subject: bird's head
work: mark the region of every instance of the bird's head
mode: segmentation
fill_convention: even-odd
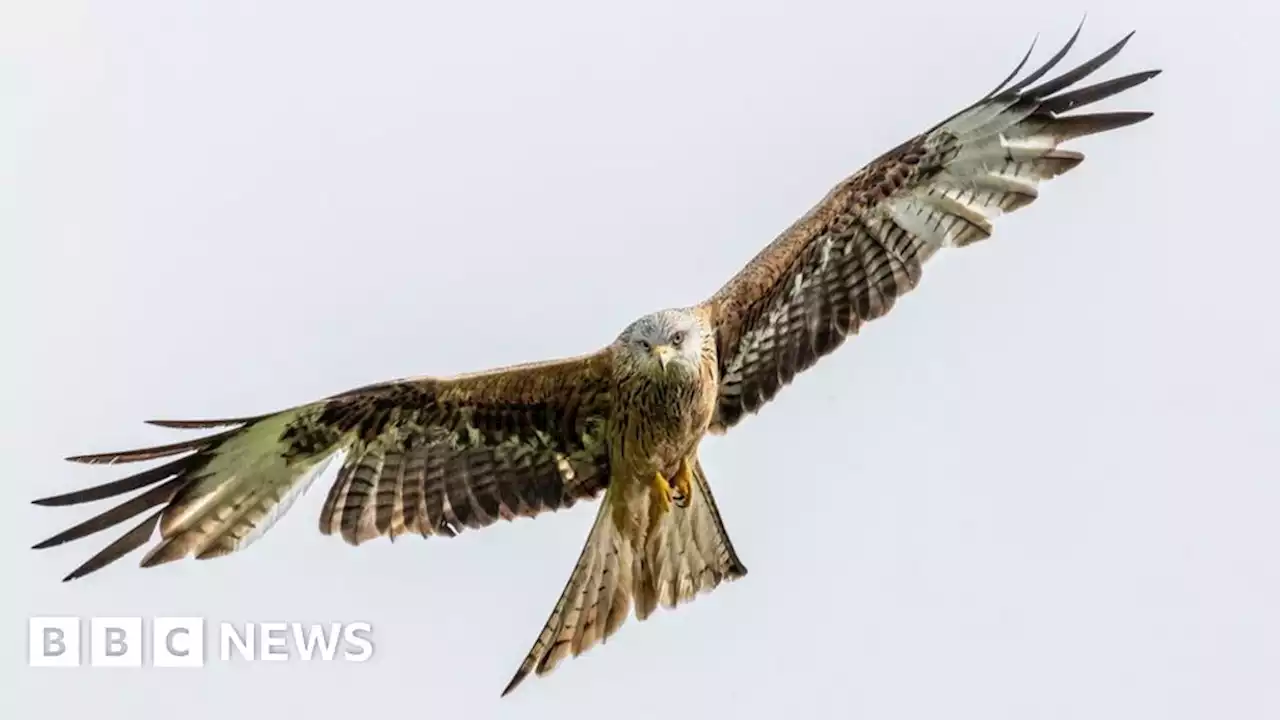
[[[705,331],[697,316],[689,310],[676,309],[660,311],[641,317],[626,328],[617,339],[621,357],[628,369],[654,376],[693,375],[698,374]]]

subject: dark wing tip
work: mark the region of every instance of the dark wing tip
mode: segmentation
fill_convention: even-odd
[[[1161,74],[1159,70],[1151,70],[1128,75],[1054,95],[1041,101],[1039,109],[1050,114],[1057,115],[1107,99],[1140,85]]]
[[[58,545],[85,537],[118,525],[154,507],[167,504],[186,480],[180,476],[156,486],[124,503],[120,504],[53,536],[35,545],[32,549],[42,549]]]
[[[165,447],[158,447],[128,451],[74,455],[63,458],[68,462],[93,465],[104,464],[110,465],[118,463],[139,461],[162,457],[182,451],[178,449],[172,453]]]
[[[199,455],[190,455],[174,461],[154,467],[136,474],[100,485],[34,500],[33,504],[43,506],[61,506],[81,504],[116,496],[154,484],[177,474],[189,471],[199,460]]]
[[[238,425],[244,425],[262,419],[262,415],[253,417],[197,420],[178,420],[156,419],[145,420],[144,423],[153,426],[174,429],[205,429]]]
[[[140,547],[148,540],[157,525],[164,510],[163,508],[148,516],[126,533],[63,578],[61,582],[67,582],[83,577],[108,565]]]
[[[108,464],[138,462],[155,459],[208,448],[214,444],[240,431],[241,427],[237,426],[219,433],[169,444],[123,451],[67,456],[65,461],[87,464]]]
[[[1002,91],[1002,95],[1016,95],[1049,72],[1069,53],[1078,40],[1085,20],[1082,18],[1080,24],[1060,49],[1044,63],[1035,70],[1014,85]]]
[[[1027,97],[1040,98],[1047,98],[1071,86],[1087,77],[1108,63],[1122,51],[1136,31],[1131,31],[1119,41],[1097,55],[1058,76],[1032,87],[1025,87],[1034,79],[1028,78],[1019,84],[1018,91]],[[1055,57],[1054,65],[1062,57]]]
[[[1037,45],[1040,36],[1038,32],[1033,38],[1029,47],[1022,58],[1012,71],[993,89],[984,96],[984,100],[989,100],[998,95],[1005,87],[1010,82],[1019,74],[1026,65],[1033,53]]]
[[[80,504],[101,498],[96,494],[90,495],[87,491],[81,490],[40,498],[32,501],[33,505],[48,507],[57,507]],[[98,488],[93,488],[89,490],[95,490]],[[111,495],[106,495],[102,497],[108,497]]]
[[[84,454],[80,455],[65,456],[64,461],[83,464],[97,464],[110,463],[110,456],[105,454]]]

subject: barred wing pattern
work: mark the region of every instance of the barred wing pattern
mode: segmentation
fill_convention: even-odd
[[[383,534],[393,538],[406,532],[452,536],[466,528],[481,528],[499,520],[568,508],[581,499],[595,498],[608,482],[608,465],[603,436],[603,418],[610,396],[605,353],[588,360],[539,364],[457,378],[453,387],[442,387],[439,395],[440,419],[430,423],[411,421],[390,425],[352,452],[331,489],[320,518],[320,530],[326,534],[339,534],[352,545]],[[352,399],[364,408],[387,401],[382,394],[401,391],[402,385],[393,383],[382,390],[356,392]],[[357,416],[368,411],[356,407]]]
[[[586,427],[569,436],[583,438],[576,448],[532,434],[509,434],[497,441],[459,442],[454,433],[441,426],[426,428],[411,424],[389,426],[376,441],[351,454],[330,491],[320,518],[321,533],[338,534],[353,546],[380,535],[394,538],[404,533],[453,536],[467,528],[481,528],[500,520],[569,508],[578,501],[596,497],[609,481],[607,453],[603,452],[603,438],[593,437]]]
[[[191,454],[112,483],[34,501],[41,506],[76,505],[148,488],[145,492],[42,542],[36,548],[51,547],[111,528],[156,507],[145,519],[63,579],[70,580],[96,571],[145,544],[159,525],[160,541],[141,559],[144,568],[190,556],[210,559],[243,549],[268,530],[335,455],[346,450],[347,456],[324,506],[319,527],[354,544],[379,535],[395,536],[407,532],[442,536],[508,519],[566,508],[582,499],[595,497],[608,482],[607,456],[601,431],[609,403],[610,355],[602,353],[443,379],[417,378],[373,385],[269,415],[230,420],[150,422],[158,426],[187,429],[234,426],[213,435],[160,447],[73,457],[69,460],[94,464],[144,461],[187,453]]]
[[[1136,73],[1077,89],[1069,89],[1119,54],[1132,33],[1104,52],[1062,75],[1031,87],[1067,54],[1080,33],[1079,29],[1047,63],[1013,86],[1005,87],[1019,74],[1030,55],[988,96],[878,158],[840,184],[707,301],[716,325],[722,385],[712,432],[723,432],[766,404],[797,375],[840,346],[860,326],[887,313],[898,299],[918,285],[924,263],[940,248],[965,246],[991,236],[994,218],[1035,201],[1040,183],[1077,167],[1084,155],[1058,147],[1063,141],[1133,125],[1150,117],[1148,111],[1065,115],[1061,114],[1104,99],[1156,77],[1158,70]]]

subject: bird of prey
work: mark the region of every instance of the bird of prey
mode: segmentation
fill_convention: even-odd
[[[421,377],[382,382],[268,414],[219,420],[150,421],[159,427],[220,430],[198,438],[145,449],[71,457],[80,463],[125,463],[171,457],[163,464],[114,482],[34,501],[47,506],[75,505],[146,489],[135,497],[36,545],[41,549],[91,535],[147,512],[146,517],[64,579],[92,573],[147,543],[159,526],[159,540],[140,561],[145,568],[187,557],[214,558],[244,549],[271,526],[333,457],[346,453],[318,520],[320,531],[356,545],[379,536],[449,536],[505,520],[560,510],[604,494],[598,513],[561,596],[504,695],[531,673],[542,675],[611,636],[632,612],[642,621],[660,605],[672,608],[747,573],[725,529],[697,455],[704,436],[725,432],[762,408],[800,373],[834,350],[919,284],[923,265],[941,248],[964,247],[992,235],[994,218],[1034,202],[1041,183],[1077,167],[1084,156],[1061,143],[1142,122],[1151,112],[1072,112],[1156,77],[1153,69],[1077,88],[1079,83],[1117,55],[1133,34],[1075,68],[1036,84],[1062,60],[1079,36],[1079,27],[1064,47],[1041,67],[1014,84],[1031,50],[1003,82],[981,99],[880,156],[844,180],[703,303],[649,314],[627,325],[610,344],[590,354],[451,377]]]

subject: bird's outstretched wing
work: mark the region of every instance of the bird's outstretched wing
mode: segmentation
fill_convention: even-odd
[[[601,427],[610,402],[610,356],[607,349],[596,354],[448,378],[414,378],[368,386],[269,415],[214,421],[150,421],[159,426],[190,429],[232,426],[212,435],[160,447],[68,458],[79,463],[108,464],[185,456],[115,482],[34,501],[41,506],[75,505],[147,489],[135,497],[34,546],[51,547],[113,527],[150,510],[146,518],[66,577],[68,581],[101,568],[148,542],[158,524],[161,540],[141,560],[144,568],[185,557],[213,558],[241,550],[266,531],[338,452],[348,453],[323,508],[319,529],[354,544],[381,535],[448,535],[507,519],[566,508],[581,499],[595,497],[609,482],[608,462]]]
[[[671,508],[645,540],[643,548],[635,546],[634,539],[615,524],[609,494],[603,502],[577,562],[555,606],[538,637],[502,694],[510,694],[531,672],[539,677],[551,673],[565,657],[576,657],[615,634],[633,609],[638,620],[645,621],[660,604],[670,610],[747,573],[729,538],[700,463],[693,466],[694,490],[689,506]]]
[[[919,282],[923,264],[941,247],[962,247],[990,236],[994,218],[1035,201],[1040,183],[1075,168],[1084,158],[1079,152],[1058,148],[1064,141],[1128,126],[1149,118],[1149,112],[1066,113],[1117,94],[1157,76],[1158,70],[1136,73],[1083,87],[1074,87],[1118,54],[1133,34],[1070,71],[1034,85],[1065,56],[1079,35],[1079,27],[1064,47],[1040,68],[1008,88],[1031,54],[989,95],[878,158],[835,187],[820,203],[783,233],[705,303],[716,327],[721,386],[712,432],[722,432],[767,403],[798,374],[838,347],[864,323],[882,316]]]

